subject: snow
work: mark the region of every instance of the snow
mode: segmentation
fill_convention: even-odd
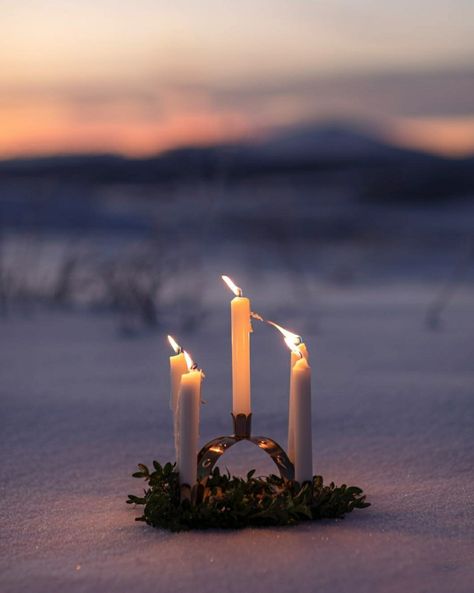
[[[314,310],[288,312],[290,324],[284,312],[275,320],[303,334],[310,349],[314,372],[313,422],[315,471],[328,480],[362,486],[373,506],[344,518],[290,528],[170,534],[133,521],[138,512],[124,503],[128,493],[139,493],[142,483],[130,477],[137,462],[172,459],[172,426],[168,403],[168,350],[164,336],[171,328],[130,339],[119,338],[114,318],[80,313],[37,313],[29,318],[13,315],[1,321],[0,392],[2,397],[0,593],[190,592],[368,592],[467,593],[473,590],[473,399],[474,303],[467,287],[456,296],[445,315],[445,323],[439,331],[429,331],[422,323],[428,299],[425,288],[404,284],[322,291]],[[177,336],[206,371],[201,433],[203,441],[230,429],[230,359],[226,291],[214,293],[212,303],[221,303],[193,334]],[[267,327],[256,324],[252,342],[254,432],[271,436],[285,445],[288,357],[280,338]],[[272,468],[257,449],[243,446],[222,459],[236,473],[255,467],[263,474]],[[267,278],[253,284],[252,292],[261,314]]]

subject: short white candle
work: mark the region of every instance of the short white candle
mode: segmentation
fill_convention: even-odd
[[[176,458],[178,454],[178,418],[177,414],[178,398],[181,380],[182,375],[188,373],[188,368],[185,356],[182,349],[172,336],[168,335],[168,341],[176,353],[176,354],[169,357],[170,367],[170,407],[172,411],[173,429]]]
[[[267,320],[267,322],[278,330],[284,337],[285,342],[291,351],[290,360],[290,383],[289,396],[288,419],[288,449],[287,453],[290,460],[295,463],[296,454],[295,447],[295,430],[296,406],[297,406],[295,390],[295,373],[293,372],[294,366],[302,357],[309,362],[309,356],[308,351],[300,336],[286,329],[272,321]]]
[[[294,400],[294,456],[295,480],[301,483],[307,481],[312,481],[313,476],[312,451],[312,427],[311,404],[311,370],[306,357],[302,356],[291,368]]]
[[[295,363],[301,358],[294,349],[292,350],[290,356],[290,383],[289,404],[288,427],[288,448],[287,453],[290,460],[294,463],[295,457],[295,441],[294,437],[295,431],[295,399],[293,374],[292,369]],[[306,360],[309,360],[306,346],[303,342],[294,347],[295,349],[301,353]]]
[[[200,407],[202,374],[200,370],[192,369],[187,373],[182,375],[178,399],[178,406],[177,411],[178,419],[177,424],[178,428],[177,449],[177,467],[179,474],[180,483],[192,486],[197,482],[197,461],[199,430]]]
[[[174,414],[176,413],[181,376],[188,371],[186,360],[182,349],[172,336],[168,335],[168,340],[175,352],[175,355],[170,356],[169,360],[170,364],[170,407]]]

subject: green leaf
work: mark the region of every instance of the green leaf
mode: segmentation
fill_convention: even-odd
[[[134,495],[128,495],[128,499],[126,502],[129,504],[138,504],[143,505],[146,503],[146,499],[142,497],[138,497]]]
[[[149,474],[149,470],[147,466],[143,464],[139,463],[138,466],[138,467],[142,473],[143,472],[147,477]]]

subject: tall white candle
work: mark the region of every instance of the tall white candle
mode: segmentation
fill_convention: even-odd
[[[226,276],[222,276],[223,279],[236,296],[231,300],[231,329],[232,351],[232,381],[233,403],[233,412],[234,416],[241,414],[249,415],[251,411],[250,363],[250,334],[252,331],[250,302],[248,298],[242,296],[242,290],[233,283],[231,279]]]
[[[294,456],[295,480],[301,483],[307,481],[312,481],[313,474],[312,459],[312,428],[311,405],[311,369],[306,359],[303,355],[293,366],[291,371],[292,375],[294,402]]]
[[[202,376],[201,371],[192,369],[187,373],[182,375],[178,399],[178,407],[177,411],[178,419],[178,444],[177,465],[180,483],[192,486],[197,482],[197,461],[199,430],[200,404],[201,398],[201,386]]]

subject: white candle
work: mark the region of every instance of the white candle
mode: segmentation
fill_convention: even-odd
[[[173,338],[172,336],[168,335],[168,340],[176,354],[169,357],[170,367],[170,407],[174,415],[176,413],[178,398],[178,394],[182,375],[188,372],[186,360],[182,349]]]
[[[181,484],[186,484],[192,487],[197,482],[197,463],[201,390],[202,374],[200,370],[192,369],[189,372],[182,375],[179,392],[177,413],[178,419],[177,423],[178,427],[178,443],[177,466],[179,474],[179,479]]]
[[[274,327],[284,336],[285,342],[291,351],[290,360],[290,384],[289,395],[288,418],[288,441],[287,445],[288,449],[287,453],[290,460],[295,463],[295,400],[294,377],[293,368],[296,362],[303,357],[309,361],[309,357],[307,349],[300,336],[267,319],[267,322]]]
[[[231,279],[226,276],[222,276],[223,279],[236,296],[231,300],[231,329],[232,351],[232,381],[233,403],[233,412],[234,416],[241,414],[249,415],[251,411],[250,365],[250,334],[252,331],[250,302],[248,298],[243,297],[241,289],[234,284]]]
[[[299,482],[312,481],[312,429],[311,406],[311,370],[309,364],[309,356],[308,351],[300,336],[291,332],[271,321],[266,321],[282,333],[286,344],[291,351],[290,368],[289,420],[288,425],[288,456],[295,466],[295,480]]]
[[[301,355],[301,358],[295,362],[291,370],[292,378],[294,401],[294,456],[295,480],[300,483],[307,481],[312,481],[313,474],[312,459],[312,429],[311,406],[311,369],[305,357]]]
[[[295,442],[294,438],[295,426],[295,405],[294,382],[293,378],[294,376],[292,369],[294,365],[301,357],[292,349],[290,356],[290,380],[289,403],[288,426],[288,438],[287,453],[290,460],[294,463],[295,457]],[[294,347],[300,352],[306,360],[309,360],[307,348],[303,342]]]
[[[172,337],[168,335],[168,341],[177,354],[169,357],[170,367],[170,407],[172,411],[173,429],[176,460],[178,456],[178,416],[177,414],[178,398],[182,375],[188,373],[188,368],[184,352],[177,342]]]

